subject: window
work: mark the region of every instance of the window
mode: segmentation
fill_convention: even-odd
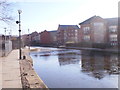
[[[75,30],[75,32],[78,32],[78,30]]]
[[[79,34],[76,32],[75,35],[76,36]]]
[[[64,41],[65,40],[68,38],[64,37]]]
[[[110,41],[117,41],[117,34],[113,34],[111,35],[110,36]]]
[[[69,35],[74,36],[74,34],[72,33]]]
[[[84,27],[83,30],[90,30],[90,27]]]
[[[119,45],[115,42],[111,43],[112,47],[113,46]]]
[[[97,22],[93,24],[95,25],[93,26],[103,26],[105,24],[101,22]]]
[[[117,26],[109,26],[109,32],[117,32]]]
[[[86,41],[87,39],[87,41],[90,40],[90,36],[89,35],[85,35],[83,39]]]
[[[90,27],[84,27],[83,30],[84,34],[88,34],[90,30]]]

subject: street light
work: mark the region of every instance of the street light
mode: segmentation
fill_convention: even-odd
[[[30,49],[30,32],[29,34],[30,30],[28,28],[28,33],[29,37],[28,35],[29,41],[29,51]]]
[[[11,40],[12,32],[11,28],[9,31],[9,40]]]
[[[21,54],[21,23],[20,18],[21,20],[20,15],[22,12],[21,10],[18,10],[19,17],[19,21],[16,21],[17,24],[19,24],[19,31],[18,29],[19,33],[19,59],[22,59]]]
[[[5,42],[6,40],[6,30],[7,28],[5,26],[4,30],[5,28]]]

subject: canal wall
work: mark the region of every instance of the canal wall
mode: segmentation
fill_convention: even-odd
[[[24,48],[22,51],[22,53],[24,57],[24,59],[22,60],[20,60],[20,66],[21,76],[23,88],[45,88],[45,90],[48,90],[48,88],[44,83],[42,80],[37,74],[33,68],[33,61],[29,54],[30,50],[28,48]]]
[[[59,47],[57,48],[66,49],[72,49],[81,50],[94,51],[101,52],[105,52],[108,53],[106,52],[115,53],[119,53],[120,51],[119,49],[106,49],[94,48],[88,48],[76,47]]]

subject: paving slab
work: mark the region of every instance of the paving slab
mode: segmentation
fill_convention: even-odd
[[[20,66],[18,58],[18,52],[20,51],[16,50],[13,50],[9,55],[5,57],[1,57],[0,59],[0,63],[2,64],[0,64],[2,68],[1,67],[0,74],[1,74],[0,77],[1,81],[0,79],[1,83],[0,81],[0,86],[2,86],[2,88],[22,88],[21,78],[20,71]]]
[[[6,80],[5,82],[5,79],[2,83],[2,88],[22,88],[20,84],[21,83],[19,79],[17,80]]]
[[[2,58],[0,56],[0,90],[2,89]]]

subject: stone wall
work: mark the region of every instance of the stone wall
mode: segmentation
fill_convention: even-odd
[[[0,40],[0,56],[7,56],[12,50],[12,42],[10,40],[4,41],[5,40]]]
[[[0,40],[0,56],[2,56],[2,40]]]

